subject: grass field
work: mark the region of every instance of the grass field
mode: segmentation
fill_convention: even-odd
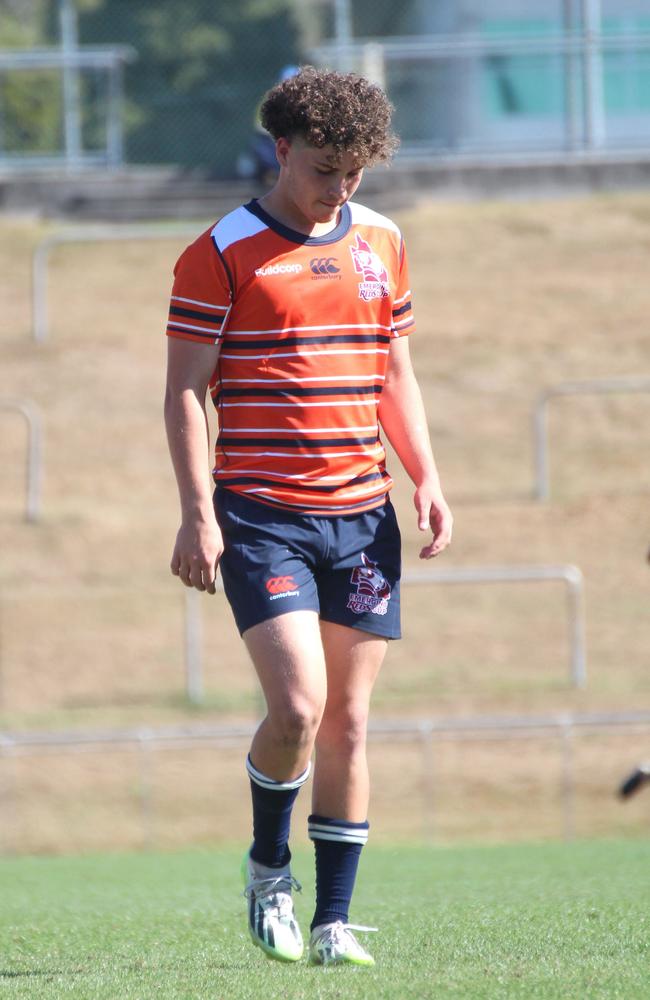
[[[24,859],[0,861],[0,991],[3,996],[36,1000],[256,1000],[429,1000],[440,998],[466,1000],[639,1000],[650,995],[649,931],[650,847],[647,843],[611,841],[558,845],[452,849],[368,848],[362,863],[352,919],[378,926],[380,932],[367,938],[378,965],[373,969],[323,969],[272,963],[249,943],[238,876],[239,853],[230,850],[170,854],[94,856],[74,859]],[[308,927],[313,901],[310,855],[300,852],[293,865],[306,884],[296,907],[304,928]]]

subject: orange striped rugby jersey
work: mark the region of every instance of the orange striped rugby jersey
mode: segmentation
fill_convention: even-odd
[[[385,378],[390,340],[414,329],[406,254],[400,230],[390,219],[353,202],[343,205],[339,225],[323,237],[308,237],[279,224],[254,201],[228,214],[184,251],[176,264],[167,335],[199,343],[220,344],[219,358],[209,386],[220,424],[215,449],[214,482],[263,503],[312,514],[333,515],[365,511],[382,504],[393,483],[385,468],[385,451],[379,435],[378,406]]]

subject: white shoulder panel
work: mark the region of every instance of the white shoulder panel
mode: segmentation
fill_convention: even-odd
[[[351,212],[352,224],[369,225],[387,229],[400,234],[399,228],[392,220],[369,208],[354,202],[348,202]]]
[[[222,218],[214,227],[210,233],[219,250],[223,252],[233,243],[245,238],[253,236],[267,228],[265,224],[242,205]]]

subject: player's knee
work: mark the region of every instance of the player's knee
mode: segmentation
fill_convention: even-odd
[[[297,698],[292,700],[275,713],[275,717],[270,720],[276,739],[285,746],[303,747],[313,742],[321,720],[323,707],[317,699],[303,698]]]
[[[351,754],[365,747],[368,721],[368,708],[365,704],[345,703],[332,710],[326,711],[318,735],[318,744],[323,748],[334,748],[347,755]]]

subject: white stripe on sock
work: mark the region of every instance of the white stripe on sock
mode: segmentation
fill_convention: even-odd
[[[252,781],[261,787],[271,790],[280,791],[285,791],[298,788],[303,785],[309,776],[311,768],[310,762],[304,772],[294,779],[286,782],[279,782],[264,775],[253,766],[249,755],[246,760],[246,769]]]
[[[347,827],[314,823],[309,823],[308,828],[309,837],[313,840],[317,839],[347,843],[353,843],[365,845],[368,839],[368,828]]]

